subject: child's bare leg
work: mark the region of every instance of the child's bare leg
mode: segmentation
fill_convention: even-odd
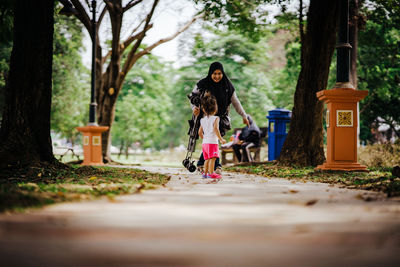
[[[204,167],[204,174],[206,174],[210,172],[208,170],[210,169],[208,168],[210,159],[206,159],[208,160],[205,160]]]
[[[208,173],[211,175],[214,171],[212,167],[212,159],[213,158],[209,159],[208,168]]]
[[[212,170],[211,165],[212,159],[209,159],[208,162],[208,172],[207,172],[209,175],[213,173],[213,168]]]
[[[208,167],[210,171],[210,174],[214,173],[214,170],[216,158],[210,158],[212,159],[208,159],[210,160],[209,167]]]

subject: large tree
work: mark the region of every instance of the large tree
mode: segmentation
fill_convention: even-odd
[[[13,47],[10,60],[10,68],[5,93],[5,104],[0,132],[0,166],[5,167],[18,164],[31,165],[40,162],[56,163],[53,154],[50,133],[50,114],[52,85],[51,78],[52,71],[53,33],[54,17],[53,19],[54,5],[54,0],[31,1],[27,0],[14,1],[14,24]]]
[[[300,17],[301,57],[301,70],[299,75],[294,98],[294,104],[289,132],[284,144],[278,162],[285,164],[294,164],[302,166],[315,166],[324,162],[325,158],[323,147],[323,128],[322,119],[323,103],[317,99],[316,92],[326,89],[330,66],[336,43],[336,37],[338,21],[339,7],[339,1],[333,0],[322,1],[316,0],[311,0],[307,16],[307,23],[305,32],[303,32],[301,15]]]
[[[150,52],[156,47],[173,39],[188,28],[198,17],[194,17],[171,36],[161,39],[148,46],[143,46],[142,42],[149,30],[153,27],[152,20],[155,10],[160,1],[154,0],[148,8],[146,15],[131,32],[130,36],[122,40],[121,32],[124,15],[133,8],[141,8],[146,11],[146,7],[141,3],[150,1],[136,0],[126,1],[124,6],[122,0],[112,0],[104,1],[104,5],[101,7],[100,14],[96,22],[97,26],[97,31],[94,36],[92,32],[93,23],[83,2],[89,2],[81,0],[70,0],[77,11],[76,16],[83,24],[88,31],[92,40],[96,40],[96,85],[97,117],[99,125],[112,127],[115,115],[115,104],[124,82],[128,73],[139,59]],[[103,48],[99,38],[99,34],[98,30],[106,14],[108,14],[110,19],[112,35],[110,49],[103,53]],[[109,149],[111,144],[110,131],[107,131],[102,134],[103,157],[106,162],[110,161]],[[66,4],[66,0],[59,0],[63,3]]]

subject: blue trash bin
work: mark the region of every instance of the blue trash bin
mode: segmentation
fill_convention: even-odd
[[[269,110],[269,116],[265,116],[269,119],[268,134],[268,160],[271,161],[277,159],[279,156],[284,142],[288,133],[291,116],[291,111],[284,109],[280,109]]]

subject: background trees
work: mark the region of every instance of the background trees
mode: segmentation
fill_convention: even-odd
[[[149,46],[143,46],[141,45],[148,31],[153,27],[152,18],[159,3],[159,0],[154,0],[150,6],[148,2],[140,0],[122,1],[123,0],[104,1],[103,5],[99,6],[100,14],[96,21],[97,25],[97,31],[94,35],[91,31],[93,24],[88,13],[86,4],[79,0],[71,0],[71,1],[78,13],[76,15],[88,31],[91,37],[92,41],[96,39],[96,97],[98,121],[99,125],[112,127],[114,121],[115,111],[115,104],[124,82],[128,73],[140,58],[150,53],[156,47],[173,39],[188,28],[198,17],[194,17],[179,29],[177,32],[170,36],[161,38]],[[136,25],[128,30],[132,33],[124,39],[122,32],[123,20],[128,11],[138,7],[141,11],[136,14],[139,19],[133,23]],[[107,14],[109,18],[112,37],[110,41],[110,47],[106,48],[100,40],[99,29]],[[102,139],[103,157],[105,162],[110,161],[109,148],[111,144],[110,131],[107,131],[102,134]]]
[[[88,114],[87,104],[89,103],[90,86],[89,71],[82,65],[83,33],[81,24],[76,18],[63,16],[58,14],[59,8],[55,13],[55,26],[53,48],[54,46],[52,74],[53,84],[52,96],[51,119],[51,129],[74,144],[76,139],[80,134],[76,129],[77,126],[83,125],[87,122]]]
[[[358,87],[363,90],[369,90],[369,94],[366,98],[360,105],[361,127],[361,139],[365,141],[374,142],[376,137],[371,133],[371,129],[376,132],[381,124],[385,124],[389,126],[387,133],[389,137],[393,134],[399,138],[400,136],[400,89],[400,12],[399,1],[379,1],[371,6],[366,6],[361,10],[367,17],[365,29],[361,30],[359,36],[359,53],[358,76],[359,80]]]
[[[126,152],[133,143],[138,143],[145,148],[154,148],[158,149],[167,147],[171,139],[176,137],[169,137],[165,136],[168,128],[171,127],[171,121],[177,119],[170,115],[173,110],[181,111],[182,109],[176,105],[174,94],[171,92],[177,90],[173,88],[173,68],[167,64],[161,63],[157,57],[150,55],[137,63],[137,68],[135,68],[129,73],[121,95],[116,106],[116,111],[115,124],[112,130],[113,143]]]
[[[12,0],[5,0],[0,2],[0,121],[2,117],[2,112],[4,104],[4,93],[6,82],[6,78],[8,74],[9,68],[9,61],[11,53],[12,48],[12,44],[13,34],[12,36],[13,28],[13,17]]]

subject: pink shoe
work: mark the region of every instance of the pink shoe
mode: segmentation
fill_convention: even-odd
[[[207,177],[215,179],[220,179],[223,177],[221,175],[214,173],[213,173]]]

